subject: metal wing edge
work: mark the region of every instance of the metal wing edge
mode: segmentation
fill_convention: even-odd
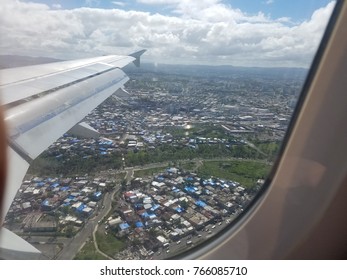
[[[84,80],[77,84],[73,84],[46,95],[13,107],[5,111],[5,124],[9,128],[8,167],[7,179],[4,198],[2,209],[1,226],[5,217],[28,169],[31,161],[39,155],[64,133],[81,121],[87,114],[125,84],[129,79],[122,70],[117,68],[92,78]],[[10,240],[16,240],[14,233],[9,234],[2,234],[0,241],[0,258],[3,257],[1,253],[5,252],[9,255],[16,252],[17,248],[9,248],[9,244],[16,244],[16,242],[10,242]],[[141,51],[129,56],[134,59],[129,60],[127,64],[135,60],[139,63],[140,55],[145,51]],[[35,248],[29,244],[26,247],[30,253],[36,254]]]

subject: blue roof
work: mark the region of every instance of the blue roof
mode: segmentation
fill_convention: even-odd
[[[179,207],[175,208],[175,211],[178,213],[182,213],[183,212],[183,208]]]
[[[76,209],[76,211],[81,212],[87,207],[86,205],[82,204]]]
[[[94,196],[97,197],[101,196],[102,195],[101,191],[97,191],[99,192],[94,193]]]
[[[145,212],[141,214],[141,217],[146,218],[150,217],[148,216],[150,215],[146,212]]]
[[[160,205],[157,204],[155,205],[151,208],[149,209],[152,211],[154,211],[160,208]]]
[[[53,188],[55,188],[59,186],[61,184],[57,183],[55,183],[50,186]]]
[[[99,145],[108,145],[108,146],[113,144],[113,142],[111,141],[99,141]]]
[[[137,228],[144,227],[143,223],[139,221],[140,222],[136,222],[135,224]]]
[[[156,179],[160,181],[163,181],[164,179],[164,177],[162,176],[157,176],[157,178]]]
[[[196,191],[194,187],[186,186],[185,189],[186,191],[191,193],[195,193]]]
[[[125,223],[123,223],[118,226],[121,228],[119,229],[124,230],[130,227],[129,224]]]
[[[50,203],[48,199],[47,199],[43,201],[41,205],[46,206],[50,206]]]
[[[211,192],[207,189],[206,189],[203,191],[207,194],[211,194]]]
[[[143,208],[144,205],[141,203],[136,203],[135,205],[134,203],[134,207],[137,209]]]
[[[63,186],[65,187],[61,187],[60,190],[62,191],[66,191],[70,189],[70,187],[68,186]]]
[[[195,204],[198,206],[203,208],[207,206],[208,205],[204,202],[200,200],[198,202],[197,200]]]

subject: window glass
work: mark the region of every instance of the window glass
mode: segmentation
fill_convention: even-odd
[[[64,131],[59,139],[33,161],[7,214],[4,225],[40,250],[44,259],[163,259],[171,257],[206,241],[228,226],[247,208],[263,185],[276,158],[307,73],[334,6],[335,1],[224,0],[189,1],[185,0],[83,1],[21,1],[3,0],[0,9],[0,35],[1,68],[5,68],[114,54],[125,55],[147,48],[139,68],[129,64],[122,70],[130,77],[123,91],[118,91],[84,118],[84,122],[100,133],[95,137],[83,137]],[[99,64],[83,71],[75,70],[73,79],[82,79],[84,73],[107,66]],[[45,88],[48,84],[31,81],[31,88]],[[71,83],[65,72],[58,77]]]

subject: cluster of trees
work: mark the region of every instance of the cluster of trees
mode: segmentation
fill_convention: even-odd
[[[36,174],[40,176],[46,175],[48,174],[52,176],[57,174],[57,176],[61,175],[65,176],[86,173],[91,173],[96,172],[107,169],[120,169],[122,166],[122,156],[120,152],[110,156],[104,156],[98,155],[85,158],[82,158],[78,156],[72,156],[65,160],[58,159],[49,155],[45,153],[33,161],[29,169],[28,173],[32,174]]]
[[[208,159],[232,157],[238,158],[264,160],[273,161],[278,152],[280,144],[272,142],[270,143],[259,143],[255,144],[263,153],[259,152],[255,149],[246,145],[238,144],[232,144],[228,145],[220,143],[218,144],[198,144],[194,147],[181,145],[176,146],[168,144],[159,145],[154,149],[138,150],[128,151],[124,156],[126,166],[139,166],[152,163],[164,162],[169,161],[190,160],[198,158]],[[71,175],[85,173],[90,174],[101,170],[112,169],[121,169],[123,166],[122,158],[123,156],[121,152],[116,152],[110,155],[97,155],[84,158],[77,156],[72,156],[64,160],[50,156],[47,152],[36,159],[30,167],[29,173],[40,175]]]

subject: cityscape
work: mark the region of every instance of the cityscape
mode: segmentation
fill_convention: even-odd
[[[254,68],[223,66],[192,66],[143,64],[140,68],[126,66],[125,71],[130,78],[123,91],[119,91],[89,114],[83,121],[98,131],[98,137],[86,138],[67,132],[33,162],[7,215],[4,226],[22,237],[42,252],[42,259],[164,259],[171,258],[226,231],[251,204],[263,186],[279,151],[297,101],[306,73],[304,68]]]

